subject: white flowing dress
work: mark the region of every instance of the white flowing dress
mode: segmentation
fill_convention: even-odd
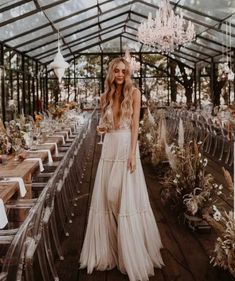
[[[131,174],[127,168],[127,162],[131,141],[131,130],[124,125],[120,129],[108,131],[105,136],[100,160],[98,166],[91,202],[86,232],[80,258],[80,268],[87,268],[88,274],[92,273],[93,269],[100,270],[109,270],[117,266],[122,273],[127,273],[130,281],[139,281],[149,280],[148,277],[154,275],[154,267],[161,268],[164,264],[162,260],[160,250],[162,247],[161,239],[150,204],[146,185],[140,158],[138,144],[136,151],[136,170]]]

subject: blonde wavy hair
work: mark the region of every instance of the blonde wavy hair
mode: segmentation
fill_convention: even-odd
[[[120,116],[120,120],[122,119],[126,120],[130,125],[131,123],[133,111],[132,104],[132,95],[134,88],[135,88],[131,78],[130,64],[123,58],[119,57],[114,59],[109,63],[109,66],[107,74],[105,81],[105,90],[102,96],[102,101],[101,108],[103,119],[102,117],[104,123],[108,124],[110,123],[109,116],[107,113],[107,109],[111,107],[113,103],[113,99],[116,91],[115,78],[115,69],[117,65],[121,62],[125,64],[125,76],[122,91],[121,98],[122,98],[119,116]]]

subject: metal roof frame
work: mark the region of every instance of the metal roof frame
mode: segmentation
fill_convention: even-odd
[[[127,32],[126,28],[132,29],[137,33],[137,29],[130,24],[133,22],[139,24],[141,23],[131,16],[138,16],[146,20],[147,16],[132,9],[132,4],[138,3],[154,9],[159,9],[158,5],[147,2],[143,0],[135,0],[127,2],[102,12],[102,6],[110,2],[114,2],[114,0],[107,0],[101,3],[97,2],[96,4],[82,10],[80,10],[60,18],[52,22],[46,14],[46,10],[69,1],[70,0],[55,0],[50,3],[41,7],[37,0],[19,0],[18,3],[10,4],[7,6],[0,8],[0,13],[30,2],[34,3],[36,9],[25,13],[16,17],[10,18],[4,21],[0,22],[0,27],[14,22],[42,11],[49,22],[21,33],[2,41],[3,43],[8,45],[13,40],[50,26],[52,27],[52,31],[33,39],[21,43],[12,47],[14,49],[18,50],[19,48],[46,38],[58,32],[55,24],[70,18],[97,8],[97,15],[88,17],[84,19],[65,26],[60,29],[61,37],[64,44],[63,49],[68,49],[70,53],[65,55],[66,57],[71,56],[76,56],[78,51],[72,52],[71,48],[74,47],[78,43],[84,43],[89,40],[91,40],[98,36],[99,39],[97,43],[88,45],[86,49],[99,45],[101,53],[102,51],[101,43],[120,37],[120,43],[122,38],[126,33],[130,36],[135,36],[132,34]],[[171,54],[183,57],[181,58],[193,63],[201,62],[199,61],[210,63],[206,60],[222,55],[222,48],[226,47],[225,44],[204,36],[203,34],[211,30],[218,32],[223,35],[227,33],[221,29],[222,24],[228,23],[227,19],[231,17],[235,12],[229,14],[225,17],[221,18],[215,17],[181,4],[179,0],[177,2],[169,1],[174,10],[177,8],[188,11],[193,14],[208,18],[216,22],[215,24],[210,25],[193,18],[192,16],[184,16],[185,19],[193,22],[198,25],[205,27],[205,29],[196,35],[196,39],[193,43],[195,48],[200,47],[215,52],[213,55],[208,55],[202,51],[196,50],[187,46],[183,47],[193,53],[187,53],[182,51],[180,48]],[[81,38],[66,42],[66,39],[72,35],[89,29],[94,26],[98,26],[98,30]],[[113,24],[110,26],[102,28],[101,24],[115,18],[118,18],[124,15],[127,15],[126,19],[121,21],[119,25],[123,23],[123,27],[122,25],[115,29]],[[97,23],[91,24],[75,32],[63,35],[63,31],[78,25],[84,24],[93,19],[97,19]],[[107,15],[111,12],[120,10],[125,7],[131,7],[127,11],[121,12],[111,18],[100,20],[100,16]],[[35,56],[35,59],[42,59],[49,55],[53,55],[57,48],[51,48]],[[57,41],[58,40],[50,40],[50,41],[36,46],[26,51],[21,51],[21,53],[30,55],[30,52],[34,51],[42,47]],[[119,29],[119,28],[123,28],[122,32],[102,40],[102,36]],[[197,42],[197,38],[209,42],[212,46],[208,46],[202,42]],[[215,48],[213,48],[213,45],[221,47],[221,51]],[[200,54],[200,57],[194,56],[195,53]],[[230,37],[235,37],[233,32]],[[79,51],[81,51],[85,48],[80,48]],[[230,24],[234,28],[235,24]],[[234,53],[233,51],[232,57],[234,57]]]

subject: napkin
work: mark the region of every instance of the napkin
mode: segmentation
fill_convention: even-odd
[[[55,156],[58,156],[59,152],[58,154],[58,147],[56,142],[50,142],[52,143],[47,142],[44,144],[53,145],[55,146]]]
[[[4,203],[2,199],[0,197],[0,229],[4,228],[8,222],[8,221],[5,209]]]
[[[44,170],[43,164],[41,158],[26,158],[25,161],[38,161],[39,163],[40,172],[43,172]]]
[[[19,186],[20,193],[21,197],[24,197],[27,191],[26,190],[24,182],[22,178],[20,177],[5,177],[4,179],[0,181],[1,182],[18,182]]]
[[[37,152],[35,153],[42,152],[47,152],[48,154],[48,163],[51,164],[53,163],[52,154],[51,156],[51,151],[48,149],[39,149],[35,150],[30,150],[30,154],[32,152]]]

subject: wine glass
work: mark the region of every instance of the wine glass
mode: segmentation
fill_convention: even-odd
[[[39,127],[35,127],[33,131],[33,145],[35,145],[39,144],[39,138],[41,133],[41,129]]]
[[[101,125],[97,126],[97,131],[100,136],[100,142],[99,140],[98,144],[103,144],[103,134],[107,132],[107,127],[104,125]]]
[[[21,146],[20,145],[16,140],[14,144],[12,144],[12,147],[14,155],[14,159],[13,159],[15,164],[18,164],[19,160],[19,159],[18,155],[21,149]]]

